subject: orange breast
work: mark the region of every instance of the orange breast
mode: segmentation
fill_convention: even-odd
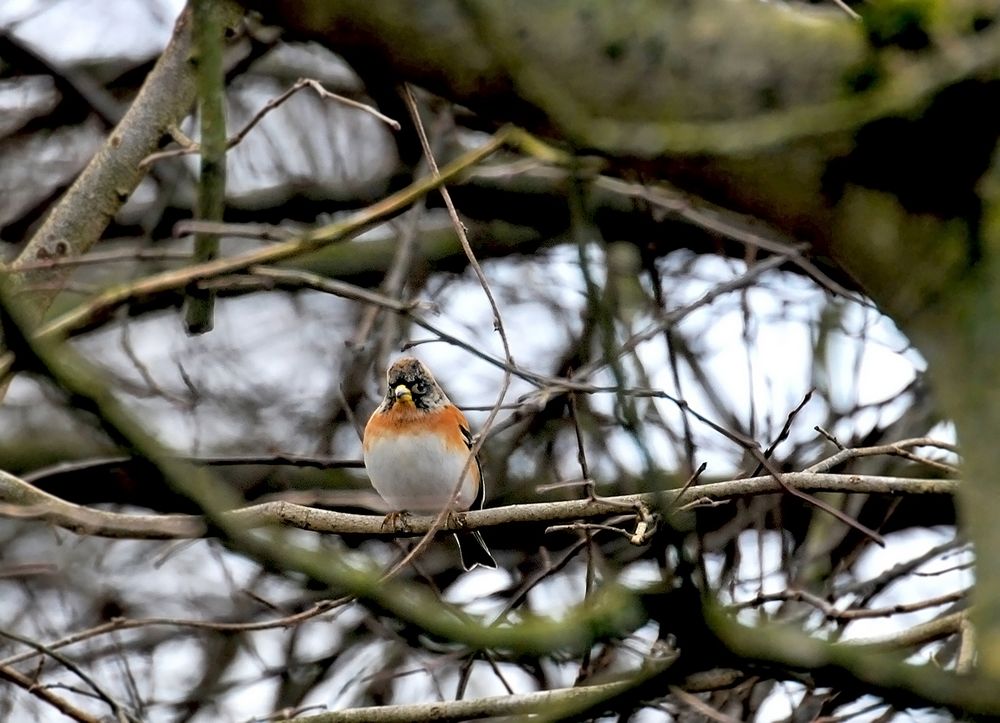
[[[449,505],[460,477],[464,480],[456,503],[457,509],[468,509],[478,495],[481,483],[480,469],[475,460],[466,468],[470,448],[462,431],[465,418],[457,408],[449,405],[433,411],[424,411],[395,405],[391,410],[374,413],[366,426],[363,443],[366,467],[373,486],[392,508],[420,512],[435,513]]]
[[[379,438],[388,434],[415,434],[433,432],[439,435],[447,448],[468,453],[469,447],[461,428],[469,429],[468,423],[463,413],[453,405],[447,405],[437,410],[425,411],[397,404],[386,412],[374,411],[365,428],[363,444],[366,450]]]

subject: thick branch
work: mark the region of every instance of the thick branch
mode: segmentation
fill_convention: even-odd
[[[634,683],[627,681],[538,692],[473,699],[349,709],[295,718],[302,723],[411,723],[415,721],[431,721],[438,723],[537,713],[549,713],[566,707],[583,708],[611,697],[632,687]],[[712,674],[694,675],[675,684],[688,692],[702,692],[728,687],[744,677],[739,671],[720,671]]]
[[[903,655],[888,651],[893,647],[880,642],[876,647],[830,643],[808,636],[789,627],[773,624],[752,628],[737,623],[719,609],[710,613],[712,626],[730,650],[745,659],[811,671],[820,685],[847,686],[857,680],[874,687],[870,692],[876,693],[897,706],[922,706],[932,703],[947,706],[964,717],[970,713],[996,717],[1000,712],[1000,697],[995,686],[982,676],[959,675],[930,664],[920,665],[905,664]]]
[[[679,496],[676,490],[660,493],[512,505],[456,514],[439,528],[442,532],[503,527],[514,524],[557,524],[616,515],[642,508],[684,509],[745,496],[782,493],[780,485],[770,476],[706,484],[686,489]],[[196,515],[146,515],[110,512],[76,505],[44,492],[9,474],[0,472],[0,500],[8,504],[0,508],[0,516],[39,519],[81,534],[115,538],[166,539],[202,537],[208,532],[203,517]],[[228,522],[244,530],[279,524],[320,533],[352,534],[376,537],[418,536],[427,533],[434,524],[434,516],[407,516],[404,530],[389,530],[382,515],[361,515],[327,510],[274,500],[224,513]],[[801,491],[896,495],[953,494],[959,484],[955,480],[915,479],[835,474],[789,473],[782,476],[784,483]]]
[[[48,259],[82,255],[97,242],[109,222],[127,200],[144,175],[139,163],[156,148],[170,126],[179,123],[189,111],[194,98],[194,75],[189,60],[191,49],[190,11],[185,10],[177,21],[172,38],[126,114],[110,135],[101,149],[47,217],[45,222],[10,266],[15,273],[23,266]],[[16,283],[51,287],[36,296],[32,312],[38,319],[52,300],[65,273],[63,269],[37,269],[11,275]],[[225,25],[233,25],[243,13],[238,6],[228,0],[215,4],[214,12]]]
[[[724,121],[834,100],[843,95],[845,69],[862,63],[865,49],[861,29],[837,11],[789,8],[747,1],[702,0],[696,3],[663,3],[651,0],[604,4],[572,1],[525,4],[517,2],[438,0],[404,8],[389,0],[291,0],[247,3],[278,23],[320,38],[346,56],[362,73],[389,66],[400,76],[487,114],[540,126],[539,111],[565,130],[571,126],[581,141],[609,150],[595,139],[641,147],[653,140],[651,132],[634,133],[659,124],[696,123],[703,134],[713,121]],[[754,140],[750,135],[730,136],[729,144]]]

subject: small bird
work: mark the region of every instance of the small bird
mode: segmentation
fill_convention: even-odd
[[[387,371],[387,385],[385,397],[366,425],[363,441],[364,461],[373,487],[393,510],[432,514],[449,507],[456,510],[481,509],[486,498],[478,458],[465,472],[457,498],[452,500],[460,476],[465,469],[474,440],[466,417],[448,398],[425,365],[414,357],[403,357],[394,362]],[[478,565],[495,568],[496,563],[478,530],[456,535],[463,568],[468,571]]]

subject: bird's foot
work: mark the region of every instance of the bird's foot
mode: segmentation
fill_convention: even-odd
[[[382,529],[389,529],[394,532],[404,532],[409,530],[409,524],[407,520],[411,513],[403,510],[389,512],[385,517],[381,525]]]

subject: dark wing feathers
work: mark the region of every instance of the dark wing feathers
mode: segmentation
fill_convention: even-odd
[[[476,455],[475,462],[480,481],[477,494],[469,509],[482,509],[485,502],[485,483],[480,462]],[[460,430],[467,447],[471,450],[474,443],[474,439],[470,428],[465,424],[459,424]]]

